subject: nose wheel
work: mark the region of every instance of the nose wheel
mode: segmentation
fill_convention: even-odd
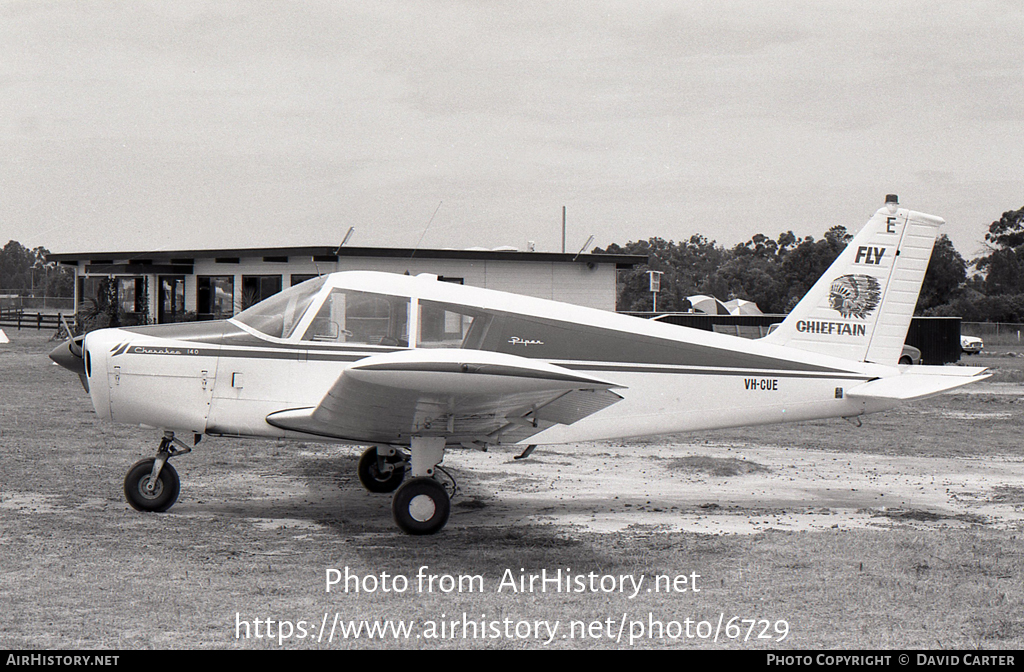
[[[124,492],[129,505],[139,511],[150,512],[163,512],[170,508],[177,500],[180,490],[180,479],[175,469],[169,464],[164,464],[156,479],[152,478],[153,468],[156,458],[148,458],[136,462],[127,473],[124,483]]]
[[[191,448],[175,437],[173,432],[164,432],[156,457],[139,460],[129,469],[124,482],[124,491],[126,499],[131,507],[139,511],[148,512],[162,512],[167,510],[176,502],[180,492],[180,480],[176,470],[167,462],[171,457],[191,452]],[[196,435],[197,444],[201,435]]]

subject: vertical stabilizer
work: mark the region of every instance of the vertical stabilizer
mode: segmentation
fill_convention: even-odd
[[[897,207],[895,196],[890,196],[885,207],[879,209],[789,315],[764,341],[860,361],[894,365],[898,362],[939,228],[945,222],[941,218]]]

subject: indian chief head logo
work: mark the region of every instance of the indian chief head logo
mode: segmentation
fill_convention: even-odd
[[[830,307],[838,312],[845,318],[855,317],[862,320],[879,305],[881,289],[877,279],[869,275],[855,274],[850,274],[839,277],[832,283],[830,293]]]

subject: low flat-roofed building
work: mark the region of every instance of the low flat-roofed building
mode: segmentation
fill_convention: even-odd
[[[576,254],[490,250],[415,249],[319,246],[140,252],[101,252],[49,254],[48,260],[76,268],[75,305],[80,312],[84,303],[101,301],[98,297],[105,289],[110,297],[115,284],[118,304],[126,323],[216,319],[229,317],[280,290],[321,274],[350,270],[369,270],[416,275],[423,273],[438,275],[438,280],[521,294],[607,310],[616,309],[616,270],[647,262],[646,256],[611,254]]]

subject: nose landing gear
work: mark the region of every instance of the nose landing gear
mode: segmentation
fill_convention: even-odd
[[[175,437],[173,432],[167,431],[162,439],[156,456],[138,461],[129,469],[124,482],[124,492],[129,505],[139,511],[150,512],[162,512],[168,510],[177,500],[180,490],[180,480],[176,471],[167,461],[172,457],[191,452],[191,448]],[[196,435],[196,444],[202,435]]]

